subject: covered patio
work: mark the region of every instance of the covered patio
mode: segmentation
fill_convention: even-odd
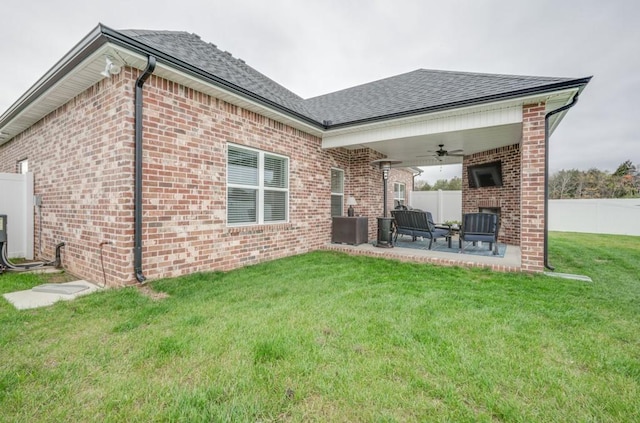
[[[376,217],[383,215],[383,187],[379,164],[381,159],[388,159],[396,169],[462,163],[462,214],[482,211],[498,213],[500,221],[499,241],[508,245],[504,258],[401,248],[379,249],[369,243],[357,246],[329,245],[325,248],[356,254],[391,257],[403,260],[452,265],[488,267],[496,270],[542,272],[546,264],[546,183],[548,155],[547,142],[588,81],[588,78],[577,80],[556,80],[516,77],[511,81],[498,81],[503,87],[485,87],[481,75],[472,74],[440,75],[468,96],[453,102],[426,104],[422,109],[383,118],[364,119],[358,124],[342,125],[334,123],[323,136],[322,147],[326,149],[344,149],[354,156],[350,170],[352,175],[366,174],[373,182],[363,187],[361,181],[348,188],[354,195],[367,198],[366,190],[381,193],[371,202],[380,206],[369,208],[369,239],[375,239],[377,230]],[[393,195],[387,195],[386,210],[393,210]],[[488,164],[493,166],[483,174],[475,172]],[[421,99],[410,96],[409,101],[419,105]],[[479,96],[485,88],[492,95]],[[485,183],[477,178],[488,178],[490,183]],[[387,194],[391,194],[392,187],[387,187]],[[373,91],[382,87],[368,87]]]

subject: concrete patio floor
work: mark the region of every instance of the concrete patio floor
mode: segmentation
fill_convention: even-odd
[[[521,271],[521,251],[518,246],[508,245],[506,249],[504,257],[496,257],[444,252],[409,248],[404,248],[396,246],[392,248],[380,248],[368,243],[356,245],[327,243],[324,248],[326,250],[339,251],[354,255],[363,255],[382,258],[395,259],[404,261],[466,267],[478,267],[489,268],[501,271]]]

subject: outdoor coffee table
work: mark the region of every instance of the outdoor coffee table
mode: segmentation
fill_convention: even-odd
[[[452,248],[452,237],[457,234],[459,234],[459,230],[460,230],[459,226],[443,225],[435,225],[436,228],[441,229],[448,229],[448,233],[445,237],[447,244],[448,248]]]

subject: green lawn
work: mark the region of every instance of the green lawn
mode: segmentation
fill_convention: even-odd
[[[167,298],[152,298],[134,287],[103,292],[42,309],[19,311],[0,298],[0,422],[66,421],[383,421],[508,421],[599,422],[640,421],[640,237],[630,237],[553,233],[550,238],[550,260],[559,272],[591,275],[592,283],[521,274],[506,274],[474,269],[448,268],[318,252],[224,273],[199,274],[151,283],[153,290],[168,294]],[[39,276],[0,274],[0,292],[9,292],[43,283]]]

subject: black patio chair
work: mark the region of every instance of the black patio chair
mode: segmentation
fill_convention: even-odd
[[[463,215],[462,225],[460,229],[459,238],[459,246],[462,254],[464,250],[465,242],[489,242],[489,250],[493,250],[493,255],[498,255],[498,241],[499,223],[497,214],[489,213],[468,213]]]

